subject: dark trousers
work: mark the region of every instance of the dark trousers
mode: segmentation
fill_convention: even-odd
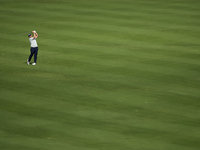
[[[30,62],[33,55],[34,55],[34,60],[35,64],[37,60],[38,48],[39,47],[31,47],[30,51],[31,53],[28,60]]]

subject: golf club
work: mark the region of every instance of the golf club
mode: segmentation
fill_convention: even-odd
[[[28,34],[32,32],[27,32],[25,33],[19,34],[18,37],[22,35]]]

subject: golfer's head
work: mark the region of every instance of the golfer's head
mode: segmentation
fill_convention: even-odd
[[[29,39],[32,35],[30,34],[28,34]]]

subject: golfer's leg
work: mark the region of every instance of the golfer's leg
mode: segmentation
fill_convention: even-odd
[[[32,48],[30,49],[31,55],[30,53],[28,61],[30,62],[32,57],[34,53],[33,49]]]
[[[36,64],[38,52],[38,47],[35,51],[34,56],[34,61]]]

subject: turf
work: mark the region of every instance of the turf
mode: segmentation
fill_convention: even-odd
[[[22,0],[0,0],[0,30],[1,34],[0,39],[0,144],[1,150],[102,150],[199,150],[200,146],[200,114],[200,34],[200,19],[199,0],[106,0],[36,0],[32,1]],[[39,47],[37,66],[25,64],[30,52],[30,46],[27,35],[18,36],[18,35],[35,29],[39,35],[37,40]]]

